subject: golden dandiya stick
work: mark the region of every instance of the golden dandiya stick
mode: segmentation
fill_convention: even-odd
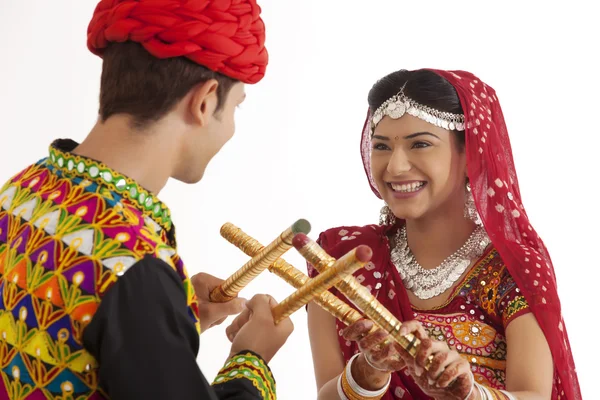
[[[329,292],[326,291],[313,301],[343,323],[348,326],[364,318],[359,312]],[[222,227],[220,232],[222,237],[251,257],[252,257],[265,247],[258,241],[243,231],[238,227],[230,223],[226,223]],[[269,271],[280,277],[295,288],[301,288],[310,278],[305,274],[284,260],[279,258],[274,264],[268,267]],[[414,357],[420,342],[414,335],[410,334],[403,337],[413,346],[402,347],[406,350]],[[393,315],[386,310],[389,321],[388,325],[396,326],[400,326],[401,322],[396,319]],[[372,307],[367,308],[368,310],[377,309],[386,309],[375,299],[371,301]],[[372,332],[380,328],[385,329],[385,326],[379,326],[375,323],[371,331]],[[367,295],[373,297],[367,289]],[[302,239],[301,235],[297,241]],[[355,282],[360,286],[359,282]]]
[[[310,232],[310,225],[308,221],[300,219],[287,229],[276,239],[266,247],[253,256],[253,258],[245,264],[238,270],[210,293],[210,300],[213,302],[225,302],[235,298],[240,291],[262,272],[277,260],[281,256],[292,247],[292,240],[294,236],[299,233],[306,234]]]
[[[318,297],[314,301],[320,306],[346,325],[351,325],[364,317],[359,312],[326,290]],[[260,242],[244,232],[238,227],[230,223],[226,223],[221,228],[220,232],[222,237],[241,250],[247,255],[253,257],[265,247]],[[308,282],[310,278],[306,274],[287,262],[283,259],[279,257],[273,264],[268,267],[268,270],[281,278],[296,289],[300,288]]]
[[[348,276],[337,284],[336,287],[342,293],[370,318],[377,327],[386,331],[410,354],[414,357],[421,341],[413,334],[401,335],[399,331],[402,323],[373,296],[367,288],[363,286],[352,276]],[[336,260],[328,254],[314,241],[304,234],[299,234],[294,237],[293,242],[294,246],[306,260],[314,266],[320,273],[324,272],[334,264]]]
[[[309,281],[295,292],[272,309],[275,324],[277,324],[308,303],[319,296],[340,281],[349,276],[369,262],[372,256],[372,251],[369,246],[361,245],[351,251],[339,259],[329,268],[320,275]]]

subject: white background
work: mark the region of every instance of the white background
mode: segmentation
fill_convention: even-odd
[[[526,209],[552,255],[558,277],[559,288],[584,398],[597,397],[597,319],[595,303],[599,280],[598,229],[600,222],[597,199],[600,147],[598,52],[599,27],[588,2],[523,2],[517,6],[499,2],[370,0],[351,2],[347,0],[261,0],[271,58],[267,75],[259,85],[247,89],[249,97],[237,116],[237,135],[211,163],[201,184],[191,187],[172,181],[159,196],[171,207],[178,230],[179,250],[192,274],[202,270],[224,278],[245,263],[248,257],[219,237],[219,226],[230,220],[266,245],[297,218],[307,218],[313,225],[312,237],[332,226],[375,223],[381,203],[372,195],[363,172],[359,151],[359,137],[366,111],[366,94],[376,79],[397,69],[427,67],[470,70],[497,90],[509,128]],[[0,0],[0,181],[4,181],[25,166],[45,156],[50,142],[59,136],[82,140],[96,120],[101,60],[86,50],[86,28],[97,1]],[[281,400],[316,398],[304,310],[293,315],[296,331],[272,363]],[[210,380],[226,358],[229,346],[222,326],[201,335],[200,365]],[[281,300],[293,290],[277,278],[265,273],[241,294],[247,297],[266,291]],[[292,250],[285,257],[302,270],[305,262]]]

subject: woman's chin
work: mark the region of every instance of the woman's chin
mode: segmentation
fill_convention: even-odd
[[[425,213],[421,210],[414,209],[410,209],[407,207],[401,207],[403,208],[397,207],[399,208],[391,208],[392,211],[394,215],[397,219],[408,220],[417,220],[422,218],[424,214]]]

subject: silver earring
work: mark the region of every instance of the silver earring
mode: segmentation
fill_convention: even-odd
[[[482,226],[483,224],[476,208],[475,203],[470,184],[468,181],[466,184],[466,200],[465,204],[464,217],[473,221],[477,226]]]
[[[382,225],[394,225],[397,221],[396,217],[395,216],[391,210],[386,204],[385,206],[381,208],[380,215],[379,224]]]

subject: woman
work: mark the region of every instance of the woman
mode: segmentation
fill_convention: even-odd
[[[558,399],[579,400],[581,396],[559,304],[553,267],[545,246],[529,222],[522,204],[507,131],[500,106],[493,89],[468,72],[428,70],[408,71],[402,70],[391,74],[377,82],[369,93],[369,112],[363,133],[361,149],[365,167],[373,192],[386,202],[379,225],[335,228],[320,234],[319,243],[328,253],[338,258],[360,244],[370,245],[375,253],[371,263],[355,275],[402,322],[405,333],[413,333],[423,341],[416,358],[411,358],[382,331],[369,334],[371,321],[362,320],[347,328],[313,303],[309,307],[309,330],[320,399],[521,399]],[[309,266],[311,277],[317,273]]]

